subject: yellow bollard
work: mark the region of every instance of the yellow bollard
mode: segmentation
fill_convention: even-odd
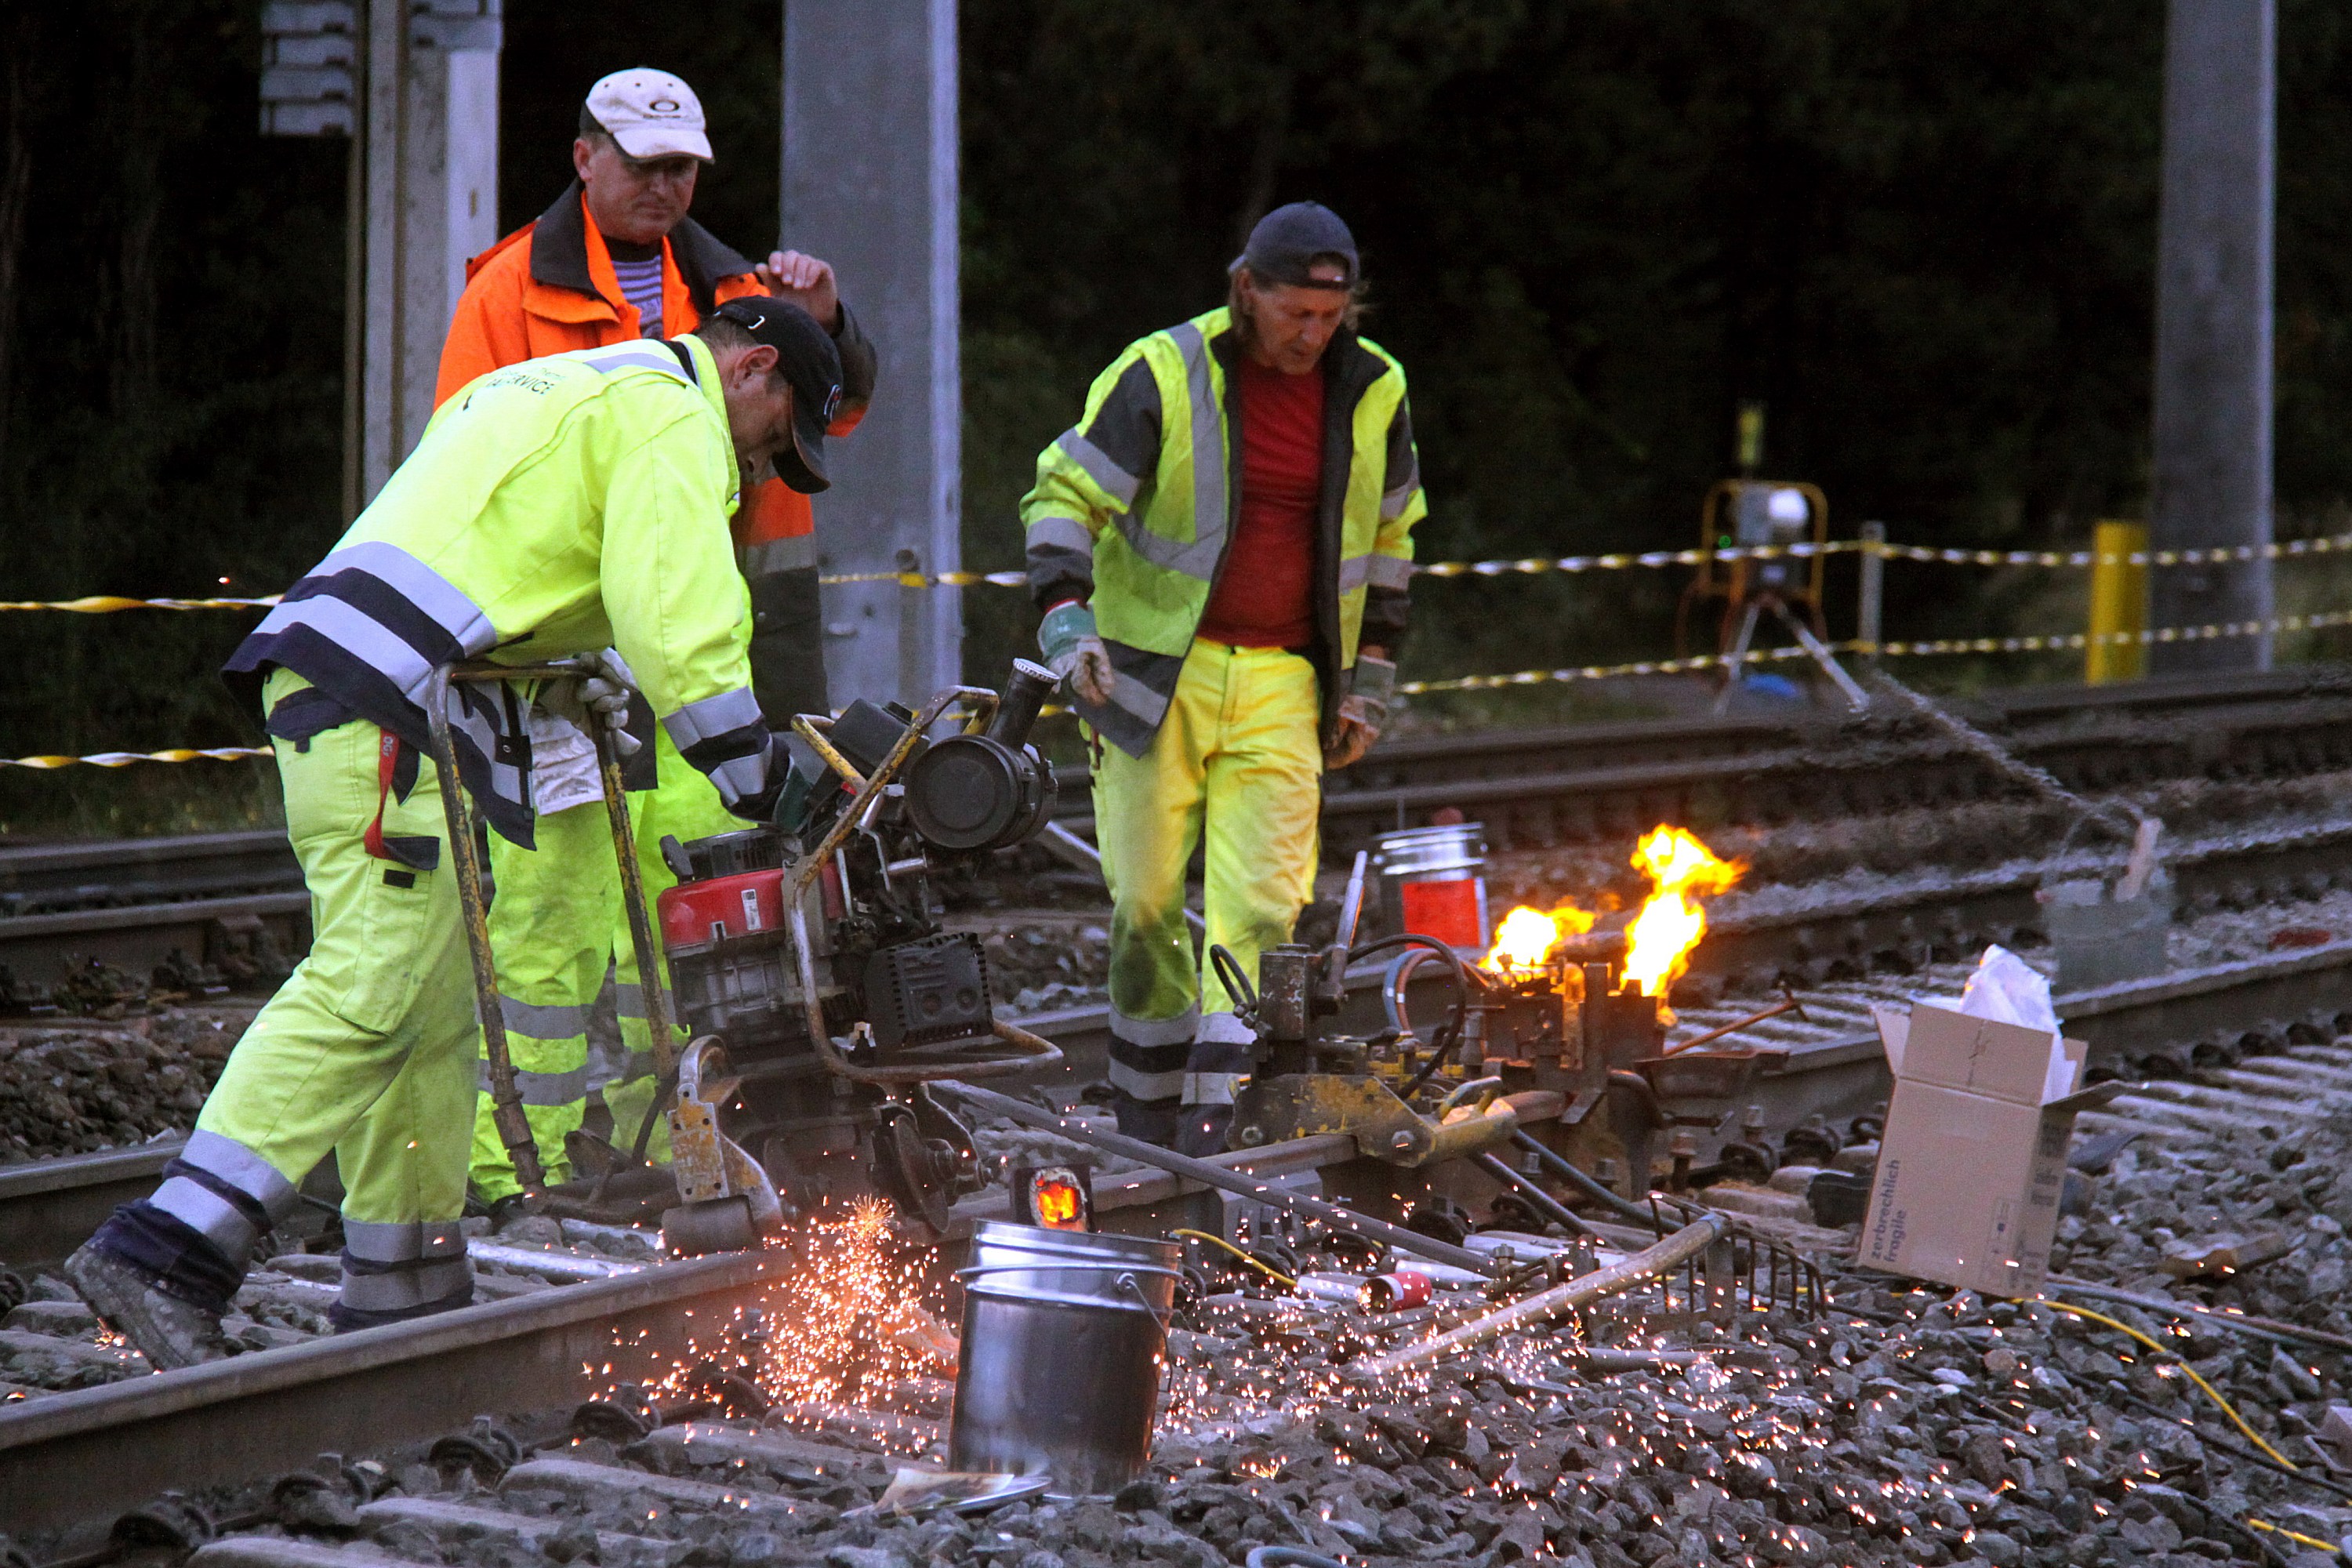
[[[2146,675],[2147,645],[2137,639],[2148,627],[2148,576],[2146,563],[2134,563],[2125,558],[2147,551],[2147,527],[2143,523],[2105,520],[2095,524],[2085,679],[2092,685],[2137,679]]]

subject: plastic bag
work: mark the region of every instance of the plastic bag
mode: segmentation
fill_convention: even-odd
[[[2050,981],[2012,952],[1996,944],[1987,948],[1963,990],[1958,1011],[1967,1015],[2054,1034],[2060,1027],[2051,1000]]]

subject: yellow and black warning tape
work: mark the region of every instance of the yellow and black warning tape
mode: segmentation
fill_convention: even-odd
[[[2129,552],[1965,550],[1929,547],[1872,540],[1837,540],[1822,543],[1650,552],[1417,563],[1413,575],[1436,579],[1563,574],[1853,554],[1917,563],[1998,567],[2084,568],[2100,563],[2165,567],[2282,560],[2352,552],[2352,533],[2252,546],[2193,550],[2139,551]],[[37,611],[103,614],[142,609],[181,611],[267,609],[279,604],[279,597],[153,598],[94,595],[68,601],[0,601],[0,613]],[[825,585],[893,584],[910,588],[990,586],[1024,589],[1029,579],[1018,570],[992,572],[877,572],[827,574],[819,579]]]
[[[2352,626],[2352,610],[2284,616],[2263,620],[2148,629],[2135,633],[2082,633],[1993,637],[1882,641],[1874,645],[1852,638],[1828,646],[1832,653],[1906,658],[2084,650],[2091,647],[2132,644],[2149,646]],[[1697,673],[1725,667],[1729,656],[1706,656],[1531,670],[1399,683],[1399,693],[1409,696],[1496,689],[1637,676]],[[0,759],[0,766],[50,771],[78,765],[121,767],[131,763],[243,760],[273,756],[269,748],[226,747],[200,749],[181,748],[149,752],[109,752],[79,756],[54,754]],[[1760,665],[1806,659],[1806,649],[1793,646],[1748,650],[1739,663]],[[1043,710],[1043,716],[1059,716],[1069,710],[1053,705]]]
[[[2147,629],[2137,632],[1865,642],[1851,639],[1828,646],[1833,653],[1901,657],[1929,657],[2053,651],[2083,651],[2094,646],[2171,644],[2324,629],[2352,625],[2352,611],[2289,616],[2265,620]],[[1588,666],[1400,683],[1398,690],[1407,696],[1507,688],[1644,675],[1690,673],[1723,668],[1728,656],[1711,655],[1607,666]],[[1809,657],[1803,648],[1792,646],[1748,651],[1741,662],[1750,665],[1801,660]]]
[[[226,747],[200,749],[178,748],[149,752],[109,752],[84,755],[47,754],[16,758],[0,758],[0,766],[47,771],[79,765],[116,768],[140,763],[185,763],[198,761],[240,761],[274,755],[270,748]]]

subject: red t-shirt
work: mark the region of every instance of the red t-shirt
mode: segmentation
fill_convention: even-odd
[[[1321,368],[1296,377],[1258,364],[1244,355],[1238,360],[1238,388],[1243,445],[1242,483],[1236,532],[1198,631],[1202,637],[1241,647],[1303,647],[1314,636],[1313,584],[1317,510],[1320,489],[1325,384]]]

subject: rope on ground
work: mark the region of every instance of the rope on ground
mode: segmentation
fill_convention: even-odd
[[[1790,544],[1415,563],[1412,575],[1435,579],[1564,574],[1855,554],[1917,563],[2000,567],[2081,568],[2099,564],[2172,566],[2243,563],[2352,552],[2352,533],[2268,544],[2198,550],[2138,551],[2122,554],[2092,552],[2004,551],[1937,548],[1863,539]],[[280,596],[191,598],[91,595],[66,601],[0,601],[0,613],[40,611],[98,615],[146,608],[180,611],[272,608]],[[824,585],[893,584],[908,588],[1027,587],[1024,571],[972,572],[961,570],[938,573],[885,571],[826,574],[818,579]],[[2007,647],[1968,651],[2016,651]]]

